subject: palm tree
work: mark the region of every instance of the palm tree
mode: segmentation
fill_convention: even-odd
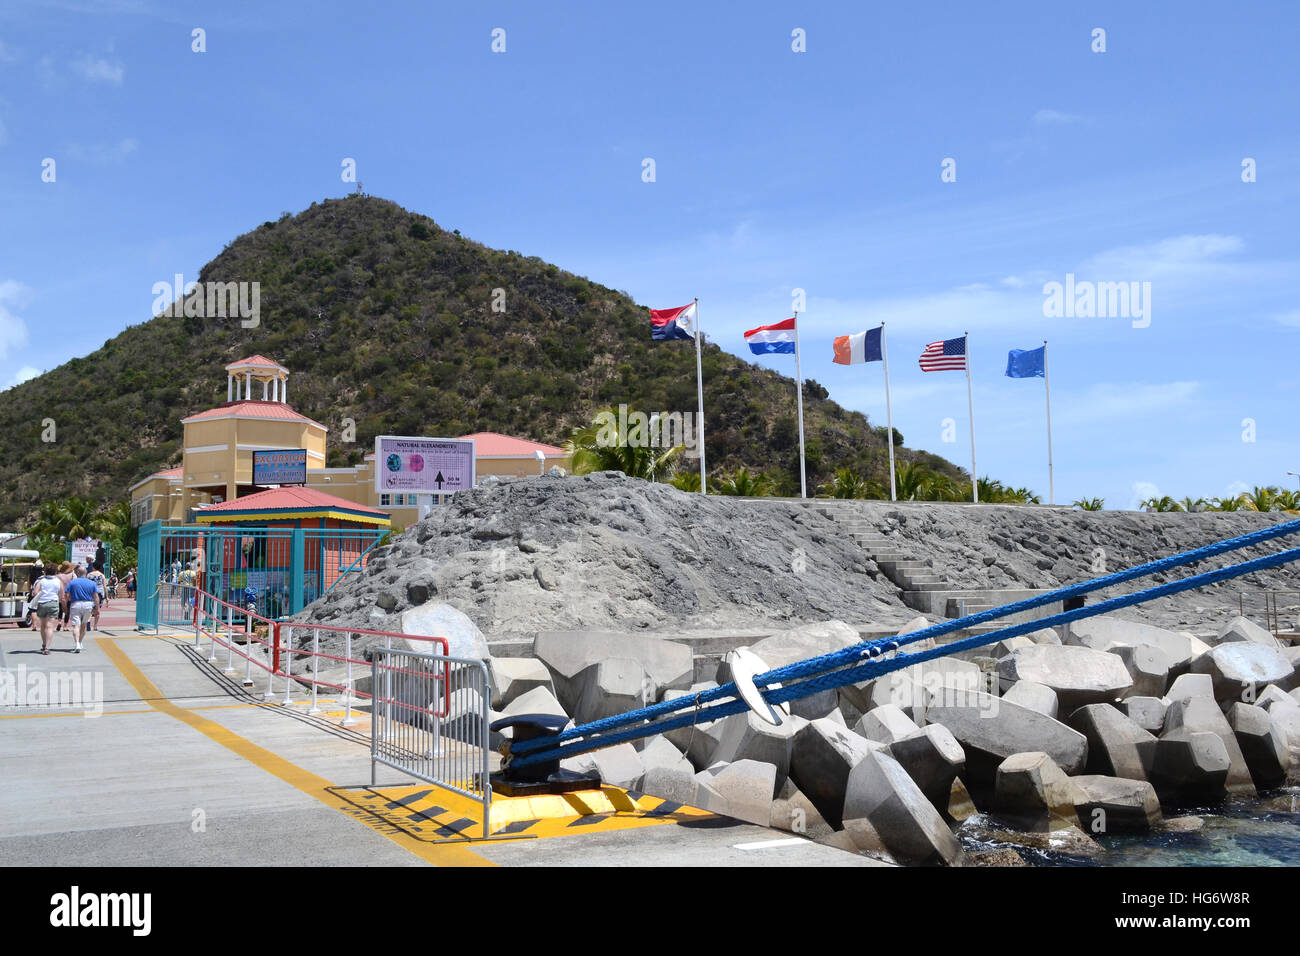
[[[836,470],[832,480],[821,485],[818,489],[818,494],[823,496],[842,499],[854,499],[867,497],[867,482],[858,474],[849,467],[843,467]]]
[[[609,434],[610,422],[618,420],[618,410],[608,409],[598,415],[592,423],[575,430],[563,446],[571,457],[573,474],[581,475],[599,471],[620,471],[630,476],[650,480],[671,477],[677,460],[686,449],[682,444],[664,449],[629,443],[624,436]]]
[[[1096,497],[1091,498],[1084,498],[1073,501],[1073,507],[1086,511],[1099,511],[1104,509],[1104,498]]]
[[[675,474],[668,482],[681,491],[698,493],[700,491],[701,479],[698,471],[686,471]]]
[[[936,476],[926,467],[917,463],[901,463],[896,467],[895,483],[898,500],[927,500],[929,491],[934,487]]]
[[[1280,510],[1279,489],[1272,486],[1255,486],[1251,491],[1243,494],[1242,499],[1243,507],[1247,510],[1263,512],[1275,510]]]
[[[1147,499],[1141,503],[1140,507],[1144,510],[1150,512],[1181,512],[1184,508],[1170,496],[1166,495],[1159,498],[1154,497]]]
[[[1207,510],[1207,504],[1204,498],[1191,499],[1190,497],[1184,497],[1180,503],[1182,510],[1189,513],[1200,512]]]
[[[719,494],[734,496],[763,497],[770,496],[774,493],[775,488],[771,479],[763,473],[750,473],[746,467],[741,467],[731,475],[723,478],[714,484]]]
[[[1227,512],[1233,512],[1244,509],[1243,495],[1239,494],[1238,495],[1226,498],[1217,498],[1211,499],[1211,510]]]

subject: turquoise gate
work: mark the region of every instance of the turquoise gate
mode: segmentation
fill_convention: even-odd
[[[195,586],[242,608],[252,599],[257,613],[276,619],[291,616],[364,567],[370,553],[389,533],[387,529],[338,529],[267,527],[166,526],[156,519],[140,526],[136,618],[137,629],[155,629],[162,625],[181,626],[192,621]]]

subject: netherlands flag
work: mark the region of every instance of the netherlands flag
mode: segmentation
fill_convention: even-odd
[[[650,310],[652,329],[652,341],[664,341],[676,339],[693,339],[696,320],[696,305],[693,303],[683,307],[661,310]]]
[[[758,327],[743,334],[753,354],[782,353],[791,354],[795,352],[795,317],[774,324]]]

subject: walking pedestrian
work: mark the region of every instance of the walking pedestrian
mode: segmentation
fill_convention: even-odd
[[[98,608],[99,600],[98,590],[94,582],[88,578],[84,567],[78,566],[75,577],[67,589],[67,596],[70,609],[70,628],[73,632],[75,643],[74,653],[81,653],[87,625]]]
[[[67,599],[67,589],[75,575],[74,565],[69,561],[64,560],[59,566],[58,577],[62,585],[61,603],[62,602],[60,619],[55,630],[59,631],[67,627],[69,619],[70,609]]]
[[[43,568],[43,573],[34,586],[33,599],[40,628],[43,655],[48,655],[54,632],[61,610],[64,593],[64,586],[60,577],[53,570],[53,565]]]
[[[94,610],[90,630],[98,630],[101,606],[107,606],[107,591],[106,582],[103,572],[97,567],[92,565],[85,576],[95,584],[98,598]]]

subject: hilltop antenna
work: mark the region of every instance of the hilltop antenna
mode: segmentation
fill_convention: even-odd
[[[356,184],[356,195],[364,197],[365,195],[362,181],[358,180]]]

